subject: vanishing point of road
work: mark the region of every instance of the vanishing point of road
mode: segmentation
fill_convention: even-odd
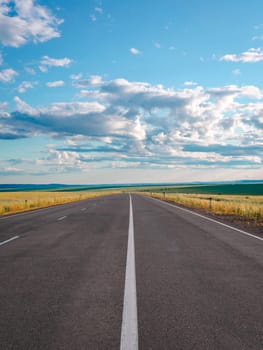
[[[0,350],[29,350],[33,349],[64,350],[109,350],[113,349],[130,350],[226,350],[263,350],[263,239],[170,204],[139,195],[120,194],[81,201],[0,218]]]

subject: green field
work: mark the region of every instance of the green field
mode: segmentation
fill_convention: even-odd
[[[263,196],[263,183],[257,183],[255,184],[226,184],[204,185],[170,186],[157,186],[141,187],[143,188],[138,187],[137,191],[143,192],[168,193],[200,194],[233,195],[256,195]]]

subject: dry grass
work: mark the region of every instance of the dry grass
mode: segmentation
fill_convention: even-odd
[[[211,212],[220,215],[231,215],[245,218],[249,221],[253,221],[263,226],[263,196],[253,196],[231,195],[213,195],[191,194],[165,194],[165,200],[181,204],[193,208],[202,209],[208,212]],[[163,194],[157,193],[153,193],[150,195],[156,198],[164,199]]]
[[[165,195],[165,200],[181,204],[193,208],[202,209],[206,211],[221,215],[231,215],[241,217],[243,217],[249,221],[253,221],[263,226],[263,196],[222,195],[187,194],[180,194],[170,193]],[[30,192],[0,192],[0,215],[2,215],[39,208],[55,205],[67,203],[83,199],[94,198],[100,196],[108,195],[118,193],[118,191],[99,191],[93,192],[89,191],[73,192],[51,192],[34,191]],[[163,199],[163,194],[158,193],[147,194],[156,198]],[[208,199],[212,197],[212,201]]]
[[[93,198],[101,196],[108,195],[115,193],[115,192],[106,191],[88,192],[49,192],[33,191],[31,192],[0,192],[0,215],[3,215],[17,212],[24,211],[61,204],[67,203],[79,200]]]

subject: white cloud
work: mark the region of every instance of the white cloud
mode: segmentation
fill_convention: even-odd
[[[62,102],[58,103],[54,103],[50,105],[45,106],[41,108],[37,109],[39,114],[49,114],[53,116],[60,117],[72,117],[77,115],[82,116],[88,115],[94,113],[94,114],[98,113],[102,113],[105,111],[105,107],[101,104],[97,102]]]
[[[8,102],[4,101],[6,102],[0,102],[0,118],[6,118],[10,117],[10,115],[7,111],[7,110],[9,106]],[[4,128],[4,126],[0,124],[0,128]]]
[[[0,0],[0,42],[6,46],[18,47],[25,44],[31,40],[35,43],[48,41],[49,39],[60,37],[58,26],[64,21],[55,17],[48,8],[37,4],[37,1],[33,0]]]
[[[0,82],[6,83],[11,82],[15,79],[13,78],[19,74],[14,70],[10,68],[9,69],[5,69],[1,71],[0,72]]]
[[[17,96],[14,97],[14,102],[16,103],[16,107],[18,112],[28,114],[30,116],[37,116],[39,114],[37,109],[34,108],[29,105],[22,100]]]
[[[2,111],[7,109],[8,107],[8,102],[0,102],[0,110]]]
[[[78,73],[80,74],[72,74],[70,75],[70,79],[74,80],[78,80],[81,79],[82,75],[82,73]]]
[[[263,92],[257,87],[252,85],[248,85],[240,88],[240,94],[242,94],[242,95],[252,99],[262,99],[263,97]]]
[[[62,80],[57,80],[59,81],[48,82],[45,84],[49,87],[59,87],[64,86],[65,82]]]
[[[67,167],[67,169],[65,170],[69,170],[68,166],[69,167],[71,167],[76,170],[83,167],[82,165],[83,165],[79,160],[79,154],[75,152],[61,151],[56,150],[52,148],[51,148],[47,150],[47,155],[45,158],[39,159],[36,161],[37,165],[62,166]]]
[[[31,67],[29,67],[25,66],[24,68],[27,73],[31,75],[36,75],[36,71]]]
[[[23,81],[18,87],[17,89],[19,93],[23,93],[27,91],[29,89],[31,89],[35,87],[36,84],[37,86],[37,82]]]
[[[15,101],[17,105],[16,111],[7,117],[0,117],[1,130],[0,138],[10,138],[29,137],[43,134],[69,141],[61,152],[75,152],[80,163],[92,162],[96,166],[110,166],[113,160],[121,167],[126,167],[130,163],[138,167],[167,168],[213,166],[220,164],[233,167],[256,167],[263,162],[262,148],[263,128],[263,92],[256,86],[251,85],[243,86],[232,85],[207,89],[200,86],[188,87],[178,90],[160,85],[152,85],[146,82],[131,82],[124,79],[117,79],[110,81],[104,81],[94,89],[92,85],[80,95],[89,98],[88,102],[61,102],[34,108],[17,97]],[[92,158],[87,159],[86,154]],[[91,96],[94,102],[90,102]]]
[[[185,81],[184,84],[186,86],[194,86],[199,85],[195,82],[191,81]]]
[[[48,71],[48,68],[45,66],[41,66],[40,64],[39,69],[40,71],[44,73]]]
[[[97,75],[92,75],[87,79],[83,80],[79,80],[73,83],[75,84],[72,84],[76,87],[92,87],[101,86],[103,84],[103,80],[101,76]]]
[[[58,58],[51,58],[48,56],[43,56],[40,62],[40,64],[39,69],[44,72],[50,67],[68,67],[73,61],[73,60],[66,57],[57,59]]]
[[[158,49],[162,48],[161,47],[161,44],[158,42],[154,42],[154,47]]]
[[[129,51],[134,55],[140,55],[142,52],[139,50],[135,48],[130,48]]]
[[[241,74],[241,73],[240,69],[235,69],[231,72],[236,76],[242,75]]]
[[[263,51],[259,48],[251,48],[249,50],[238,55],[236,54],[227,54],[221,57],[220,60],[223,61],[235,62],[252,63],[263,61]]]

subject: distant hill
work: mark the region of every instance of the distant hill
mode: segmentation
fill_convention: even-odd
[[[188,183],[190,182],[180,183],[144,183],[122,184],[98,184],[94,185],[90,184],[85,185],[53,184],[0,184],[0,192],[7,192],[30,191],[53,191],[57,192],[66,191],[87,191],[109,189],[143,187],[150,187],[185,186],[212,186],[235,185],[244,185],[263,184],[263,180],[242,180],[238,181],[212,182],[196,182]]]

